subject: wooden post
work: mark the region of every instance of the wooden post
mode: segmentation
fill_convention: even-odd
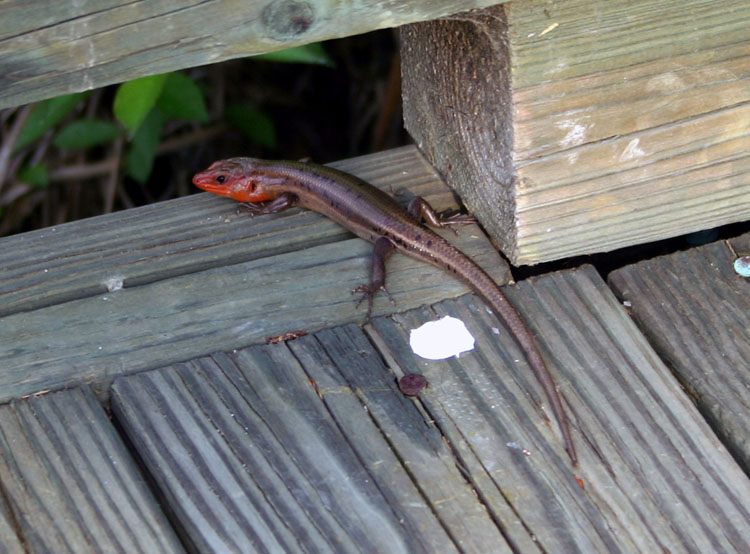
[[[750,218],[750,7],[744,0],[729,0],[720,4],[698,0],[641,0],[627,3],[590,0],[545,3],[521,0],[402,28],[403,95],[405,124],[421,149],[457,191],[514,264],[530,264],[652,241]]]

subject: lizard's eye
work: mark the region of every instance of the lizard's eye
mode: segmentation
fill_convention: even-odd
[[[220,184],[223,184],[226,180],[226,176],[224,175],[218,175],[216,178],[216,182]]]

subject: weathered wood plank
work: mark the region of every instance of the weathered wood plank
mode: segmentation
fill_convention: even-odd
[[[152,368],[201,355],[217,349],[230,349],[262,341],[267,337],[299,329],[310,331],[337,324],[362,320],[365,314],[348,292],[368,279],[371,246],[360,239],[347,239],[348,235],[323,217],[298,211],[285,217],[216,217],[196,232],[196,219],[185,217],[183,225],[188,227],[186,245],[173,246],[176,221],[156,223],[160,238],[145,245],[134,258],[131,250],[136,242],[123,228],[106,236],[120,247],[110,255],[117,267],[99,267],[90,278],[85,271],[103,262],[97,256],[102,250],[94,244],[101,237],[85,224],[86,238],[81,238],[74,225],[65,242],[42,243],[37,252],[54,252],[46,260],[35,252],[25,263],[42,258],[35,267],[56,266],[55,276],[65,283],[36,281],[40,291],[48,287],[51,293],[61,289],[79,294],[85,282],[101,288],[102,275],[118,276],[125,288],[0,318],[0,363],[6,368],[0,375],[0,400],[86,382],[104,384],[120,373]],[[389,286],[399,309],[407,309],[466,292],[467,288],[433,268],[399,255],[389,262]],[[508,269],[478,228],[468,225],[453,242],[487,269],[500,284],[509,280]],[[16,252],[12,270],[22,306],[26,302],[22,276],[25,271],[20,252]],[[446,189],[432,176],[425,181],[419,171],[416,181],[447,201]],[[233,213],[237,204],[220,198],[211,198],[222,214]],[[82,257],[72,263],[78,278],[66,282],[66,255]],[[235,238],[243,245],[254,245],[247,262],[240,263]],[[394,307],[381,296],[375,303],[375,314],[393,311]],[[127,226],[130,230],[153,219],[140,211]],[[173,272],[193,271],[208,264],[216,268],[165,279]],[[170,251],[178,252],[173,259],[159,261],[159,254]],[[411,173],[399,175],[403,185],[413,184]],[[394,177],[395,165],[386,169],[376,164],[382,173]],[[141,284],[145,274],[162,280]],[[214,232],[220,237],[220,245],[211,248]],[[106,227],[107,218],[101,218],[95,225]],[[72,251],[63,247],[71,241],[75,245]],[[316,242],[339,241],[309,247]],[[194,248],[204,248],[212,252],[196,252]]]
[[[750,283],[736,274],[732,266],[736,253],[729,240],[715,243],[638,263],[612,272],[609,280],[616,294],[628,303],[631,314],[658,353],[665,361],[724,443],[746,470],[750,470],[750,319]]]
[[[571,474],[554,422],[545,420],[529,397],[531,391],[544,398],[516,346],[501,327],[500,336],[490,331],[498,324],[471,295],[444,302],[429,310],[417,310],[374,321],[373,339],[379,345],[386,345],[388,363],[398,363],[398,372],[421,372],[431,384],[420,396],[427,413],[444,434],[465,473],[512,542],[520,534],[532,533],[542,552],[746,552],[750,546],[750,482],[718,440],[595,271],[587,267],[553,274],[505,288],[508,295],[531,323],[571,415],[581,465]],[[426,320],[448,313],[465,321],[477,339],[478,349],[457,359],[435,362],[414,359],[408,345],[408,331]],[[522,528],[504,519],[510,513],[524,522]]]
[[[0,480],[4,498],[13,514],[14,528],[26,552],[120,552],[125,553],[184,552],[181,545],[96,398],[86,387],[13,402],[0,408]],[[2,533],[2,545],[12,552],[13,538]]]
[[[651,241],[750,218],[750,60],[745,39],[750,33],[750,4],[741,0],[723,2],[721,11],[709,0],[642,0],[627,3],[602,0],[574,0],[553,5],[523,0],[404,28],[402,35],[405,122],[410,133],[516,265],[536,263]],[[429,45],[441,43],[441,50],[432,53]]]
[[[112,386],[113,409],[178,518],[189,540],[200,551],[280,551],[453,552],[458,551],[375,423],[346,385],[314,389],[306,365],[312,353],[333,368],[321,346],[306,336],[305,359],[298,361],[286,345],[252,347],[229,357],[224,355],[119,379]],[[391,386],[389,390],[401,416],[411,420],[411,433],[428,451],[424,456],[437,466],[435,472],[449,473],[464,492],[457,498],[446,496],[442,501],[454,509],[475,499],[446,455],[446,450],[435,430],[419,429],[423,420],[412,404],[401,399]],[[472,510],[472,521],[462,524],[474,529],[489,528],[495,541],[503,541],[487,514]],[[382,383],[384,368],[380,365],[372,371],[374,379]],[[442,453],[442,460],[433,458],[435,452]],[[356,428],[355,436],[345,433]],[[483,552],[475,547],[467,551]]]
[[[376,351],[359,328],[350,326],[322,330],[312,338],[289,343],[290,349],[316,387],[328,411],[362,460],[373,460],[369,467],[382,491],[388,496],[389,504],[411,511],[424,511],[428,506],[461,552],[502,552],[520,548],[528,553],[537,549],[529,537],[513,542],[508,541],[477,497],[441,436],[426,414],[400,393],[392,372],[383,362],[382,352]],[[385,438],[391,451],[386,454],[377,447]],[[423,498],[414,498],[415,493]]]
[[[8,505],[6,503],[4,498],[0,502],[0,550],[8,554],[23,554],[26,552],[19,536],[21,534],[16,531],[16,523],[13,519],[13,516]]]
[[[236,526],[255,545],[277,545],[295,552],[300,534],[323,548],[335,535],[345,547],[353,541],[372,550],[385,543],[388,552],[441,550],[550,552],[587,551],[626,552],[745,552],[750,546],[750,481],[719,442],[603,282],[591,267],[546,276],[505,289],[533,326],[573,419],[581,466],[571,470],[556,427],[539,409],[532,397],[543,397],[514,341],[475,297],[469,296],[373,321],[368,342],[356,325],[327,329],[284,345],[262,346],[118,379],[113,387],[114,410],[166,496],[180,506],[182,527],[193,530],[192,542],[214,548],[223,546]],[[448,313],[463,320],[477,339],[477,349],[458,358],[434,363],[415,358],[408,346],[409,329]],[[397,374],[423,372],[430,384],[415,401],[405,399],[394,386]],[[294,522],[283,527],[278,518]]]
[[[237,203],[205,193],[0,239],[0,316],[106,293],[110,286],[135,287],[172,277],[223,265],[230,265],[317,245],[335,242],[352,235],[342,228],[319,215],[296,209],[275,215],[253,218],[247,213],[237,214]],[[412,195],[423,196],[440,210],[456,207],[451,192],[415,148],[411,146],[342,161],[331,165],[355,174],[407,202]]]
[[[215,0],[186,2],[170,0],[131,2],[121,0],[74,2],[40,2],[30,7],[28,2],[14,0],[4,2],[0,10],[0,108],[18,105],[68,93],[87,90],[144,76],[287,48],[293,46],[421,21],[498,2],[498,0],[384,0],[350,3],[327,0],[266,2],[260,1]]]

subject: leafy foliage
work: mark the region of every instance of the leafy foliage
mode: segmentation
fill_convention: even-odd
[[[143,183],[147,181],[151,173],[157,148],[166,116],[159,109],[152,109],[147,115],[133,137],[129,150],[126,157],[126,167],[128,174],[139,182]]]
[[[49,175],[47,169],[41,164],[32,165],[23,167],[19,172],[18,178],[21,181],[37,187],[46,187],[49,183]]]
[[[98,119],[86,119],[73,121],[61,129],[54,138],[53,144],[59,148],[71,150],[84,149],[110,142],[121,134],[121,130],[118,126],[106,121]]]
[[[46,100],[39,103],[33,108],[15,143],[14,149],[19,150],[40,138],[44,133],[52,128],[60,122],[86,95],[86,93],[76,93]]]
[[[165,125],[171,120],[184,120],[205,124],[210,121],[202,89],[190,78],[182,73],[174,72],[144,77],[118,85],[111,109],[118,124],[99,118],[85,118],[72,120],[58,130],[51,142],[59,149],[71,151],[78,151],[107,144],[126,133],[128,140],[125,168],[128,175],[141,183],[146,182],[151,174],[158,145]],[[90,93],[77,93],[46,100],[34,106],[16,140],[14,150],[19,151],[37,141],[46,133],[60,124]],[[252,142],[263,147],[274,148],[277,142],[274,120],[266,113],[250,104],[233,104],[228,107],[225,115],[227,122],[240,131]],[[256,56],[253,59],[278,62],[312,64],[333,67],[334,63],[320,44],[311,44]],[[25,164],[19,176],[22,181],[38,186],[46,186],[49,182],[49,174],[42,164]]]
[[[273,121],[266,113],[254,107],[242,104],[233,104],[228,107],[226,113],[227,120],[235,127],[242,132],[252,141],[257,144],[270,148],[276,147],[276,133]]]
[[[308,152],[309,144],[325,149],[328,142],[315,139],[322,134],[332,133],[333,126],[319,126],[322,111],[312,111],[314,123],[300,125],[297,116],[309,111],[310,102],[330,101],[329,95],[313,80],[328,79],[334,75],[311,68],[279,67],[288,64],[335,67],[333,60],[319,43],[251,57],[244,62],[145,77],[104,89],[66,95],[29,106],[6,110],[0,122],[4,150],[11,154],[5,163],[0,162],[0,234],[16,229],[26,216],[58,221],[109,211],[115,206],[132,206],[171,196],[189,189],[189,180],[183,172],[191,169],[180,152],[188,145],[200,145],[201,155],[210,157],[212,152],[261,150],[270,156],[280,143],[279,134],[284,132],[284,152]],[[78,183],[97,179],[100,186],[55,187],[49,193],[38,190],[63,181]],[[171,159],[157,165],[157,154],[175,152]],[[211,112],[205,99],[206,93],[211,93]],[[72,199],[79,204],[70,208],[66,203]],[[341,82],[327,80],[334,87]]]
[[[169,74],[161,74],[142,78],[124,83],[118,87],[113,106],[114,115],[128,130],[131,137],[134,136],[140,126],[154,107],[161,94]]]
[[[200,89],[193,80],[180,73],[169,73],[161,93],[156,102],[156,106],[167,115],[176,118],[197,121],[201,123],[207,123],[209,119],[202,93]]]

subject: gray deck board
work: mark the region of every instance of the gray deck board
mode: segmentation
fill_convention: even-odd
[[[210,268],[236,264],[317,245],[334,243],[351,235],[344,229],[323,217],[303,210],[290,210],[281,214],[253,218],[247,213],[237,214],[237,203],[208,193],[177,199],[0,239],[0,316],[26,311],[107,293],[111,283],[122,281],[122,288],[131,288]],[[452,194],[414,147],[403,147],[385,152],[341,161],[330,165],[357,175],[406,201],[413,195],[423,196],[441,211],[455,206]]]
[[[729,455],[593,269],[587,268],[556,273],[506,288],[513,303],[521,306],[543,347],[572,420],[581,465],[571,475],[554,423],[545,421],[528,397],[528,390],[543,398],[512,340],[490,333],[495,320],[469,296],[436,305],[437,316],[449,312],[466,321],[481,346],[478,354],[442,362],[424,362],[408,356],[408,330],[429,316],[417,316],[418,310],[375,321],[374,341],[387,344],[397,362],[409,364],[399,371],[421,371],[432,385],[422,397],[427,411],[446,436],[488,505],[517,515],[524,526],[506,524],[509,533],[530,530],[545,551],[670,552],[744,552],[750,545],[750,481]]]
[[[0,364],[7,369],[0,373],[0,402],[43,390],[94,382],[101,391],[115,375],[156,367],[191,358],[219,349],[226,350],[260,342],[268,337],[295,330],[313,331],[327,326],[362,320],[366,311],[349,292],[369,278],[371,245],[350,235],[322,216],[302,211],[259,217],[236,213],[237,203],[213,196],[200,199],[188,210],[192,217],[183,219],[182,200],[158,209],[74,224],[59,230],[56,240],[42,243],[40,236],[25,238],[3,240],[5,261],[14,260],[0,280],[7,291],[4,301],[20,310],[0,318]],[[394,256],[389,264],[389,287],[401,310],[465,293],[467,288],[435,269],[403,256]],[[381,158],[361,160],[362,175],[369,173],[387,189],[415,185],[416,190],[443,208],[452,197],[436,175],[423,169],[424,163],[413,149],[400,149]],[[475,225],[465,227],[453,241],[486,268],[500,282],[508,281],[507,267]],[[123,289],[102,293],[105,276],[120,275]],[[382,296],[375,303],[375,314],[393,311],[392,305]],[[60,303],[69,293],[77,298]],[[22,285],[27,273],[35,277]],[[53,304],[34,308],[45,301]],[[238,254],[246,246],[250,252]]]
[[[263,341],[268,337],[295,330],[313,331],[324,327],[364,319],[365,310],[349,292],[367,280],[372,246],[359,239],[350,240],[173,278],[146,285],[0,318],[0,336],[5,337],[0,349],[0,363],[7,368],[0,376],[0,401],[47,389],[53,389],[87,382],[106,383],[118,374],[137,371],[199,356],[216,349],[228,350]],[[466,287],[441,272],[409,258],[398,256],[389,262],[390,290],[397,303],[397,309],[406,309],[466,292]],[[464,232],[455,242],[496,275],[502,274],[504,267],[496,253],[487,248],[486,238]],[[382,295],[375,303],[374,314],[394,310],[393,306]]]
[[[10,508],[4,499],[0,501],[0,551],[9,554],[23,554],[25,550],[23,543],[21,539],[22,533],[18,531],[16,522],[15,522]]]
[[[115,380],[112,393],[113,408],[175,512],[193,545],[201,552],[269,550],[291,552],[418,552],[451,551],[449,539],[416,489],[395,461],[386,441],[371,429],[373,423],[361,408],[346,415],[365,436],[377,439],[367,444],[371,455],[362,459],[353,444],[362,435],[346,436],[319,398],[302,368],[284,344],[252,347],[230,357],[223,355]],[[376,471],[383,460],[396,476]],[[392,490],[403,485],[407,490]]]
[[[532,322],[571,415],[581,466],[571,469],[556,428],[533,399],[543,397],[515,343],[476,297],[470,295],[388,317],[376,318],[365,334],[355,325],[327,329],[285,344],[259,346],[118,379],[113,387],[114,410],[165,495],[181,514],[181,526],[197,535],[190,538],[206,552],[241,543],[303,552],[306,543],[337,551],[397,551],[648,552],[746,552],[750,546],[750,482],[719,441],[598,275],[586,267],[545,276],[507,288],[511,299]],[[409,329],[447,313],[464,320],[478,341],[477,350],[447,361],[429,362],[413,357],[408,346]],[[421,371],[431,383],[416,401],[402,397],[395,386],[396,375]]]
[[[93,393],[83,388],[13,402],[0,408],[0,484],[6,504],[4,523],[0,539],[4,552],[75,553],[86,552],[163,553],[184,551],[175,534]]]
[[[696,403],[699,409],[738,460],[750,472],[750,327],[750,282],[733,272],[732,263],[743,241],[748,242],[750,235],[736,240],[737,248],[732,247],[732,241],[722,241],[642,262],[614,271],[610,277],[610,282],[617,295],[629,303],[631,313],[641,328]]]

